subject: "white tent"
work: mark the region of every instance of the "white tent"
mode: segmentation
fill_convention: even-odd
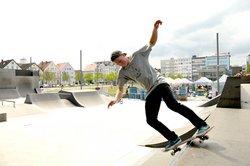
[[[173,83],[173,79],[171,77],[167,77],[166,79],[167,83],[171,85]]]
[[[224,74],[219,78],[219,82],[224,82],[225,83],[227,79],[228,76],[225,74]]]
[[[182,85],[183,84],[191,84],[194,83],[186,78],[181,78]]]
[[[224,86],[228,76],[224,74],[219,78],[219,94],[221,94],[223,90]],[[212,87],[213,93],[214,95],[216,90],[217,92],[217,88],[218,84],[217,86],[217,80],[215,80],[214,82],[213,80]]]
[[[194,83],[193,82],[185,78],[177,78],[173,80],[172,79],[172,83],[171,81],[172,85],[181,85],[186,84],[184,85],[190,84]]]
[[[178,85],[182,84],[182,83],[180,78],[177,78],[173,80],[172,84],[174,85]]]
[[[209,79],[205,77],[201,77],[201,78],[197,80],[194,82],[195,84],[204,85],[211,85],[212,83],[213,82]]]

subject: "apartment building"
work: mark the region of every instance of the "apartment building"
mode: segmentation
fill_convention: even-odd
[[[0,63],[0,68],[3,69],[8,69],[21,70],[21,68],[17,62],[16,64],[16,61],[12,59],[10,60],[4,60],[2,59]]]
[[[112,72],[118,72],[118,71],[120,67],[114,64],[113,62],[109,61],[98,61],[100,62],[96,62],[92,64],[87,65],[83,70],[83,75],[84,75],[88,73],[89,73],[93,75],[97,72],[101,72],[103,75],[104,76]]]
[[[181,75],[186,78],[191,79],[192,71],[192,59],[190,58],[180,58],[176,59],[172,58],[168,60],[161,60],[161,72],[164,76],[168,77],[166,76],[172,75],[176,76],[177,75]]]
[[[20,59],[19,67],[20,66],[22,70],[30,70],[34,72],[34,73],[38,73],[35,75],[37,75],[41,76],[43,73],[42,69],[35,63],[30,60],[30,62],[26,62],[28,61],[24,58]]]
[[[219,71],[217,68],[217,56],[209,56],[205,57],[205,68],[200,70],[199,72],[199,76],[202,77],[206,77],[210,79],[211,80],[217,80],[217,77],[221,77],[224,74],[228,75],[232,75],[232,73],[230,69],[230,53],[225,53],[227,54],[222,54],[220,55],[218,61],[219,59]],[[219,76],[217,76],[218,70],[219,72]]]
[[[53,73],[55,78],[54,80],[50,80],[50,82],[46,82],[46,83],[51,84],[60,84],[61,79],[60,76],[60,71],[56,64],[52,61],[44,61],[40,62],[38,66],[42,69],[44,75],[46,72]]]
[[[200,72],[201,71],[206,69],[206,63],[205,65],[206,59],[205,57],[199,57],[195,55],[193,55],[192,58],[192,62],[191,66],[192,64],[191,80],[194,81],[198,80],[201,77]]]
[[[199,79],[201,77],[206,77],[212,80],[216,80],[217,78],[217,56],[203,56],[201,57],[194,55],[190,58],[178,58],[176,59],[172,58],[168,60],[161,60],[161,70],[162,74],[166,76],[173,75],[175,76],[180,75],[190,80],[195,81]],[[230,53],[226,54],[224,54],[219,56],[219,76],[221,76],[224,74],[230,75],[231,71],[230,70]]]
[[[63,62],[65,63],[61,63],[57,64],[57,66],[60,72],[60,84],[64,85],[68,84],[66,85],[73,85],[75,82],[75,72],[73,68],[68,62]],[[69,77],[68,78],[68,79],[65,78]]]

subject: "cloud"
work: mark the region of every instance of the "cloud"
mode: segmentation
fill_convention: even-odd
[[[142,2],[129,0],[125,1],[109,0],[105,1],[97,0],[87,2],[75,0],[71,2],[55,0],[46,0],[40,3],[27,0],[21,1],[14,0],[1,2],[0,9],[1,20],[0,35],[0,56],[5,59],[12,58],[26,58],[33,57],[34,61],[38,63],[43,60],[52,60],[56,62],[70,62],[75,69],[79,69],[79,51],[83,50],[83,61],[84,65],[98,61],[109,60],[110,53],[114,50],[120,49],[130,54],[137,50],[147,43],[152,32],[153,24],[156,19],[163,19],[163,24],[160,28],[159,38],[157,44],[153,49],[151,59],[158,67],[161,59],[175,57],[189,57],[195,54],[205,56],[212,54],[216,51],[216,33],[219,32],[220,42],[220,48],[222,52],[232,52],[232,57],[237,56],[242,57],[249,54],[247,44],[249,44],[249,35],[247,35],[250,28],[249,22],[250,14],[250,1],[246,0],[231,0],[223,1],[211,0],[206,2],[197,0],[184,1],[180,0],[173,1],[169,0],[155,0],[154,3]],[[246,58],[241,58],[242,64]]]
[[[249,12],[250,1],[237,1],[227,8],[203,20],[184,27],[173,32],[173,35],[166,45],[160,46],[158,51],[167,54],[169,54],[164,57],[190,57],[194,54],[204,56],[208,56],[214,54],[216,51],[216,33],[219,32],[219,40],[220,52],[231,52],[234,56],[242,57],[247,56],[250,52],[249,46],[250,40],[249,34],[247,35],[250,28],[250,24],[247,22],[250,17],[250,10]],[[242,62],[240,63],[244,64],[245,57]],[[236,61],[239,62],[239,60]]]

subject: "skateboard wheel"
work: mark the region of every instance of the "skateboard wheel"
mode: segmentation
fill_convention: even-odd
[[[175,154],[174,150],[173,152],[172,150],[171,155],[174,156]]]
[[[199,140],[200,145],[201,144],[204,143],[204,140]]]

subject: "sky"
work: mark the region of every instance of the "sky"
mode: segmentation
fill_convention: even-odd
[[[0,59],[6,60],[13,59],[19,63],[21,58],[25,58],[29,61],[31,56],[32,61],[38,64],[42,61],[53,61],[57,63],[69,62],[75,70],[80,69],[80,50],[82,50],[82,63],[83,69],[86,65],[99,61],[110,60],[110,55],[113,50],[121,50],[129,55],[149,43],[154,23],[158,19],[162,20],[163,24],[158,28],[158,40],[152,51],[149,59],[152,66],[160,68],[160,60],[183,57],[188,58],[193,55],[202,56],[216,55],[216,33],[219,33],[219,48],[221,54],[231,52],[231,65],[242,65],[246,64],[246,58],[250,53],[250,20],[250,0],[211,0],[207,1],[195,0],[118,0],[45,0],[41,1],[35,0],[2,0],[0,4]]]

